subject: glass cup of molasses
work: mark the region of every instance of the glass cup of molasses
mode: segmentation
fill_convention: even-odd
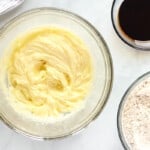
[[[137,49],[144,50],[150,50],[150,0],[114,0],[111,11],[111,17],[113,26],[120,39],[130,46]]]

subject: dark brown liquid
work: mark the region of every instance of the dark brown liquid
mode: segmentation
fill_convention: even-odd
[[[150,40],[150,0],[124,0],[124,1],[121,6],[119,12],[119,22],[121,27],[125,34],[126,34],[131,38],[136,40],[145,41]]]

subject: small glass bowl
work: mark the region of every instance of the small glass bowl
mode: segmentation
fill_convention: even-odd
[[[1,29],[0,33],[0,55],[3,59],[3,53],[7,47],[14,39],[18,35],[20,35],[27,31],[37,27],[50,25],[65,28],[73,32],[81,38],[85,43],[88,47],[93,61],[94,71],[93,80],[91,90],[85,100],[86,102],[84,108],[73,114],[69,117],[59,122],[51,123],[43,123],[36,121],[30,120],[15,112],[14,111],[7,102],[8,95],[3,93],[0,86],[0,94],[1,98],[0,103],[0,115],[3,121],[10,127],[14,130],[18,132],[33,138],[38,139],[53,139],[67,136],[79,131],[84,128],[93,120],[99,115],[103,108],[107,100],[111,90],[113,74],[112,61],[108,48],[105,42],[99,32],[88,22],[82,18],[70,12],[54,8],[39,8],[37,9],[31,10],[22,14],[18,16],[12,20]]]
[[[124,134],[122,124],[122,120],[121,122],[122,118],[122,114],[124,107],[124,106],[126,102],[127,98],[135,87],[137,87],[137,85],[138,85],[147,78],[150,77],[150,72],[148,72],[144,74],[134,81],[127,90],[122,98],[122,99],[119,105],[118,109],[117,118],[117,122],[118,134],[121,142],[123,146],[126,150],[130,150],[130,146],[127,141]]]
[[[121,40],[127,44],[128,45],[136,49],[141,50],[150,50],[150,43],[149,39],[148,41],[143,41],[135,40],[131,38],[126,34],[123,31],[120,26],[119,21],[119,16],[118,18],[120,7],[124,0],[114,0],[112,5],[111,12],[111,18],[113,26],[114,29],[117,34]]]

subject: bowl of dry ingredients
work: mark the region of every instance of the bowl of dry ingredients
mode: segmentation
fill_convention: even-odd
[[[119,136],[123,145],[125,149],[130,150],[150,150],[150,72],[148,72],[137,79],[129,88],[126,92],[122,99],[122,100],[119,106],[117,121],[118,129]]]
[[[63,10],[52,8],[39,8],[23,13],[15,18],[2,28],[0,38],[0,57],[1,61],[0,72],[0,116],[7,125],[16,131],[23,134],[40,139],[51,139],[58,138],[70,135],[82,129],[98,116],[107,100],[111,89],[112,81],[112,63],[110,54],[106,44],[98,31],[89,23],[80,17],[72,13]]]

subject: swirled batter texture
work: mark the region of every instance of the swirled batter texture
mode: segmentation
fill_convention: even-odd
[[[92,66],[91,59],[86,46],[81,39],[69,31],[60,28],[54,27],[44,27],[40,28],[34,29],[33,30],[18,38],[14,41],[11,47],[11,52],[8,61],[7,71],[8,77],[8,81],[10,85],[10,93],[15,98],[11,100],[15,102],[15,111],[24,111],[30,112],[30,114],[42,117],[56,116],[73,111],[84,99],[89,90],[90,85],[92,77]]]

